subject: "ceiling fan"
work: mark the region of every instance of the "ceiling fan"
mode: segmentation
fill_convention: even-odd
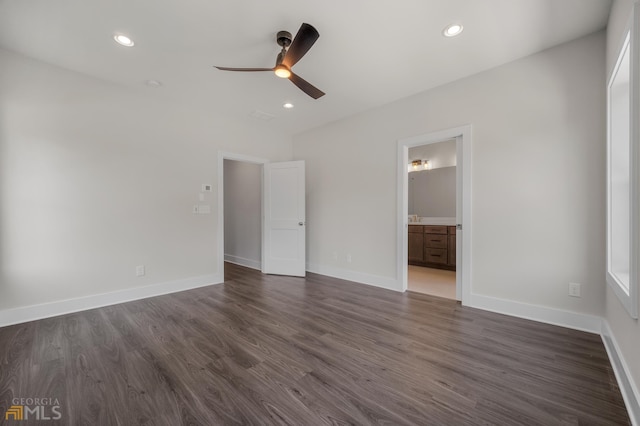
[[[278,77],[287,78],[294,84],[312,98],[317,99],[326,94],[290,70],[310,49],[319,37],[319,33],[314,27],[304,22],[292,42],[292,36],[290,32],[286,31],[278,31],[276,39],[278,45],[282,47],[282,51],[278,54],[275,67],[271,68],[246,68],[214,67],[220,70],[227,71],[255,72],[264,71],[273,71]]]

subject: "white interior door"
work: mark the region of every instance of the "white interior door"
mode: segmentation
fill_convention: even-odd
[[[297,276],[305,276],[306,269],[305,242],[306,227],[305,222],[305,161],[290,161],[292,162],[268,163],[264,165],[264,221],[263,256],[262,273]]]

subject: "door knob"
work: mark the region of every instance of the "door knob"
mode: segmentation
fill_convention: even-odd
[[[299,222],[298,224],[299,226],[303,226],[304,224],[304,222]]]

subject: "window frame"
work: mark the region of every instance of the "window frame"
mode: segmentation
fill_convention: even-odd
[[[606,237],[606,279],[608,284],[619,299],[632,318],[638,319],[638,286],[640,250],[640,234],[639,230],[640,214],[640,182],[638,169],[640,164],[639,147],[640,124],[639,126],[640,103],[639,78],[640,40],[638,40],[640,31],[640,7],[634,4],[631,17],[625,31],[617,56],[616,63],[607,82],[607,163],[606,188],[607,192]],[[624,58],[628,45],[629,51],[629,130],[629,269],[629,280],[628,291],[612,270],[612,192],[612,145],[616,145],[612,137],[612,89]]]

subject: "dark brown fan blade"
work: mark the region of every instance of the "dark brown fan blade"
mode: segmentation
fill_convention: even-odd
[[[308,51],[313,45],[319,37],[319,33],[314,27],[307,23],[303,23],[300,28],[293,41],[289,47],[282,63],[290,68],[298,62]]]
[[[235,71],[248,72],[269,71],[273,71],[273,68],[239,68],[221,67],[215,66],[216,69],[227,71]]]
[[[292,72],[289,78],[290,81],[312,98],[317,99],[326,94],[299,76]]]

